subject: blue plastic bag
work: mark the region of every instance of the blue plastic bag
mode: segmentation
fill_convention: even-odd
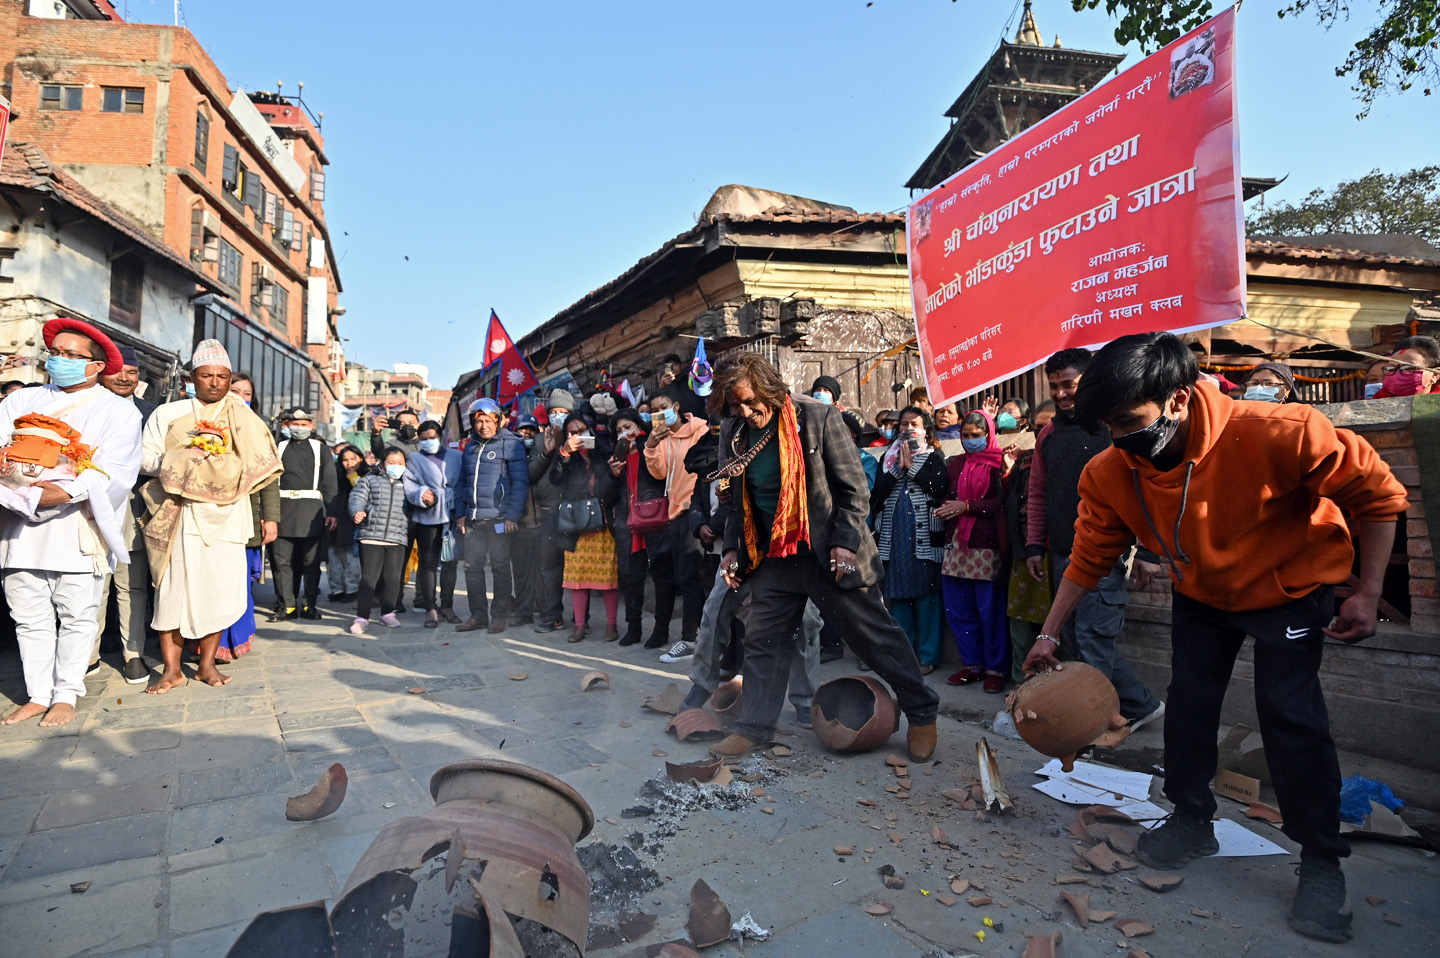
[[[1392,811],[1396,811],[1404,805],[1384,783],[1357,775],[1342,780],[1340,815],[1340,820],[1359,825],[1371,811],[1370,803],[1373,801]]]

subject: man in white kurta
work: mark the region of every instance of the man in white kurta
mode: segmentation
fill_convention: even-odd
[[[159,633],[165,672],[145,691],[159,695],[187,681],[179,667],[184,639],[199,640],[200,661],[195,678],[211,686],[222,686],[231,680],[214,666],[219,634],[238,620],[248,607],[249,575],[244,547],[255,531],[248,492],[278,475],[281,468],[269,430],[244,403],[230,393],[231,368],[228,356],[218,341],[205,339],[197,347],[191,364],[196,396],[158,406],[144,427],[142,471],[163,478],[166,455],[183,447],[182,420],[229,423],[226,456],[240,458],[246,463],[244,477],[224,503],[171,492],[178,509],[178,528],[167,538],[168,562],[153,540],[148,540],[156,595],[152,625]],[[151,525],[159,524],[162,513],[157,513]]]
[[[99,374],[120,370],[120,352],[103,332],[78,320],[54,319],[44,325],[44,341],[52,354],[46,364],[53,383],[42,387],[18,389],[0,403],[0,446],[11,443],[15,418],[36,412],[60,419],[80,433],[80,442],[93,448],[93,469],[18,490],[7,486],[0,492],[0,562],[5,593],[16,626],[29,702],[5,716],[4,725],[43,715],[41,726],[63,725],[73,720],[75,702],[85,694],[84,678],[98,630],[97,615],[104,575],[129,557],[120,539],[119,517],[139,468],[141,415],[135,406],[98,385]]]

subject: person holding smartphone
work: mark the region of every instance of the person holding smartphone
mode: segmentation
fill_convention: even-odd
[[[599,592],[605,607],[606,617],[605,642],[618,639],[619,582],[615,539],[604,526],[576,535],[566,551],[562,584],[571,594],[575,628],[566,640],[571,643],[581,642],[588,634],[588,615],[591,592]],[[602,513],[608,515],[619,486],[606,458],[595,453],[595,437],[584,420],[577,416],[566,420],[566,439],[552,459],[551,481],[561,489],[561,502],[574,502],[594,498],[599,499]]]

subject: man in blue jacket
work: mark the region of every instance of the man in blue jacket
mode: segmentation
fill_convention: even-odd
[[[501,633],[511,612],[512,590],[510,540],[525,509],[528,492],[527,454],[521,439],[507,429],[501,428],[502,411],[496,402],[484,397],[473,402],[468,413],[474,437],[463,452],[460,482],[454,493],[458,528],[462,538],[466,570],[465,577],[470,611],[468,620],[457,626],[457,631],[473,631],[485,627],[489,633]],[[490,562],[493,581],[494,604],[487,612],[485,563]]]

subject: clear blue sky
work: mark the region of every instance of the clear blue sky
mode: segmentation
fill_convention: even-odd
[[[322,112],[330,166],[326,207],[341,271],[347,358],[383,368],[398,360],[425,363],[439,388],[479,365],[485,321],[492,306],[517,338],[689,227],[715,187],[735,181],[875,211],[897,210],[908,202],[902,185],[947,128],[942,114],[988,57],[1006,25],[1012,37],[1019,5],[1002,0],[801,0],[408,3],[190,0],[182,5],[187,23],[233,84],[251,89],[305,81],[306,103]],[[1348,84],[1332,71],[1373,13],[1357,3],[1355,20],[1326,33],[1310,18],[1277,19],[1283,0],[1250,0],[1239,16],[1242,153],[1245,175],[1290,177],[1270,198],[1291,200],[1376,167],[1397,171],[1435,161],[1437,100],[1413,93],[1383,99],[1362,122]],[[1072,12],[1069,0],[1037,0],[1034,11],[1045,40],[1083,49],[1114,51],[1113,24],[1103,11]],[[170,22],[172,0],[115,0],[135,20]]]

